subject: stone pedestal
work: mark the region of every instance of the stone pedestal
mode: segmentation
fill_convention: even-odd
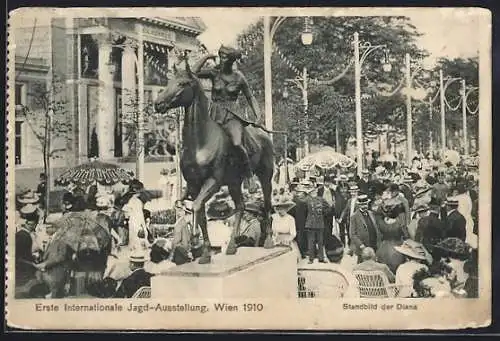
[[[212,263],[207,265],[201,265],[195,262],[176,267],[162,274],[155,276],[151,279],[152,298],[204,299],[243,298],[281,298],[292,299],[297,297],[297,271],[296,256],[287,248],[278,247],[271,249],[248,247],[241,247],[235,255],[218,254],[212,257]]]

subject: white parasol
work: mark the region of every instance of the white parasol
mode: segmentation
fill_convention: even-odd
[[[307,156],[301,160],[296,164],[296,168],[297,168],[303,171],[308,171],[316,166],[323,169],[331,169],[337,166],[348,168],[352,167],[356,165],[355,161],[348,157],[335,151],[335,149],[330,147],[325,147],[318,151],[314,153]]]

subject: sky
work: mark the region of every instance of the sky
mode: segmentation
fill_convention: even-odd
[[[413,13],[409,16],[412,22],[423,35],[418,38],[419,45],[428,50],[431,54],[427,62],[432,63],[440,57],[471,57],[477,55],[478,47],[478,35],[479,23],[476,17],[464,15],[448,15],[436,10],[435,12],[419,13]],[[234,44],[237,35],[252,23],[258,20],[260,17],[228,16],[222,17],[212,16],[201,17],[207,26],[207,30],[200,36],[200,39],[212,53],[222,44]]]

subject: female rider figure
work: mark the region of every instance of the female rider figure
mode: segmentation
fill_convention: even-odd
[[[246,125],[256,123],[260,116],[257,102],[251,92],[247,81],[244,75],[238,70],[233,70],[233,65],[235,61],[241,57],[241,52],[233,48],[222,45],[219,50],[219,64],[214,67],[202,69],[208,59],[215,59],[216,55],[206,55],[193,67],[193,71],[198,78],[210,79],[212,83],[212,98],[210,110],[210,115],[212,119],[223,127],[231,139],[233,145],[237,148],[244,163],[244,173],[246,177],[251,177],[252,171],[248,153],[242,142],[243,130]],[[246,98],[254,116],[254,121],[250,122],[246,120],[239,105],[237,99],[241,92]]]

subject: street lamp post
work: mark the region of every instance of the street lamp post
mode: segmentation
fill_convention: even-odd
[[[363,168],[363,139],[362,126],[361,103],[361,68],[364,61],[369,54],[377,49],[386,48],[386,45],[371,45],[371,43],[367,42],[360,44],[359,39],[359,33],[355,31],[353,40],[354,46],[354,60],[355,82],[355,97],[356,137],[357,159],[357,172],[360,176]],[[384,70],[386,65],[390,65],[385,61]],[[364,50],[360,56],[360,50]],[[387,71],[391,70],[387,67]]]
[[[446,142],[446,122],[445,115],[446,111],[445,102],[445,94],[447,87],[455,81],[461,80],[461,78],[450,78],[444,83],[443,71],[440,69],[440,90],[439,88],[440,96],[440,100],[441,122],[441,141],[442,155],[443,157],[447,147]]]
[[[469,144],[468,140],[467,123],[467,109],[468,111],[467,100],[468,96],[474,91],[479,89],[478,87],[474,87],[470,88],[467,92],[466,87],[465,80],[463,80],[462,83],[462,96],[463,94],[462,103],[462,110],[463,128],[463,132],[464,154],[467,155],[469,154]]]
[[[305,134],[303,144],[304,142],[304,152],[306,157],[309,152],[309,141],[308,137],[309,129],[309,125],[308,102],[308,72],[306,67],[303,67],[302,75],[297,77],[293,79],[286,79],[284,84],[291,83],[298,87],[301,90],[303,103],[305,121]],[[284,98],[288,97],[288,92],[284,92]]]
[[[361,100],[360,80],[361,76],[361,64],[360,57],[359,40],[359,36],[358,32],[354,32],[354,55],[355,61],[354,65],[355,71],[355,110],[356,132],[357,161],[357,167],[358,175],[360,175],[363,168],[363,152],[362,129]]]
[[[411,93],[412,84],[411,73],[410,56],[407,52],[405,55],[405,69],[406,87],[407,91],[406,96],[407,121],[407,166],[410,167],[412,158],[413,141],[412,128],[412,116]]]
[[[463,141],[464,155],[468,155],[468,151],[467,130],[467,112],[466,97],[467,93],[466,88],[466,83],[465,79],[462,79],[461,83],[462,87],[461,93],[462,97],[462,123],[463,127],[462,130],[463,136]]]
[[[265,125],[266,129],[271,130],[273,129],[272,91],[272,68],[271,64],[272,52],[272,42],[275,34],[278,28],[288,17],[277,17],[271,26],[271,16],[264,16],[263,20],[264,28],[264,63],[265,109]],[[311,19],[308,17],[304,17],[304,29],[301,36],[302,43],[306,46],[312,44],[313,36],[311,28]]]

